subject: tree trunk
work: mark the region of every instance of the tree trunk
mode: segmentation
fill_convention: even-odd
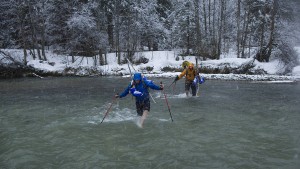
[[[216,36],[215,38],[216,34],[215,24],[216,22],[216,13],[217,15],[216,8],[216,1],[214,0],[213,7],[213,14],[212,29],[212,36],[214,39],[215,42]]]
[[[213,5],[213,12],[212,27],[210,28],[211,33],[210,42],[211,40],[210,48],[212,48],[212,53],[211,51],[212,58],[216,58],[214,57],[216,56],[218,52],[217,38],[216,27],[215,29],[216,25],[215,27],[216,23],[216,13],[217,15],[216,8],[216,1],[214,0]]]
[[[216,59],[219,59],[221,54],[222,36],[224,39],[224,25],[225,21],[224,20],[225,4],[225,0],[221,0],[220,9],[221,9],[220,12],[220,18],[218,19],[219,25],[218,40],[218,47],[217,52],[218,50],[217,54]]]
[[[269,59],[271,55],[273,47],[274,36],[275,32],[275,16],[278,8],[277,8],[278,6],[276,5],[278,5],[276,0],[274,0],[273,3],[273,5],[271,13],[271,19],[270,32],[270,36],[269,41],[267,47],[268,50],[266,56],[267,54],[266,58],[266,62],[269,62]]]
[[[211,0],[209,0],[208,4],[209,2],[208,7],[208,28],[210,31],[211,27]],[[209,30],[209,37],[211,33]]]
[[[23,61],[24,65],[27,65],[27,53],[25,45],[23,48],[24,60]]]
[[[203,0],[203,11],[204,25],[204,34],[206,37],[207,33],[207,17],[205,5],[205,0]]]
[[[33,19],[32,8],[31,4],[28,3],[29,11],[30,22],[31,28],[32,44],[34,56],[34,60],[35,58],[35,49],[37,49],[38,57],[39,60],[42,60],[41,56],[40,51],[37,44],[37,39],[35,27]]]
[[[227,30],[227,26],[226,28],[227,22],[226,18],[227,19],[225,16],[225,14],[227,10],[226,3],[228,1],[224,0],[222,1],[223,13],[223,18],[222,16],[223,24],[223,43],[224,47],[223,51],[227,53],[229,49],[228,44],[228,37],[226,36]]]
[[[119,9],[120,11],[119,6],[121,1],[119,0],[117,0],[116,3],[116,9],[115,7],[116,13],[116,27],[115,25],[116,29],[116,55],[118,63],[119,64],[121,64],[121,60],[120,45],[120,13]]]
[[[186,54],[187,54],[191,53],[189,52],[190,48],[190,18],[188,15],[187,22],[187,46],[186,44],[187,49]]]
[[[41,41],[41,47],[43,59],[46,61],[47,60],[45,52],[45,25],[43,21],[42,26],[42,30],[41,35],[42,33],[41,38],[42,38]]]
[[[265,49],[263,45],[264,45],[264,31],[265,27],[264,25],[265,23],[263,19],[262,22],[260,26],[261,30],[260,31],[260,37],[259,42],[260,42],[259,46],[260,48],[259,52],[257,56],[257,60],[261,62],[262,62],[264,61]]]
[[[94,63],[94,67],[98,66],[97,65],[97,55],[95,55],[94,57],[93,55]]]
[[[41,56],[41,54],[40,49],[38,43],[36,46],[38,47],[36,48],[37,50],[39,60],[43,60]]]
[[[100,65],[104,65],[105,64],[103,56],[102,51],[103,50],[99,49],[99,59]]]
[[[109,51],[113,50],[115,48],[114,45],[114,30],[113,19],[113,15],[108,11],[106,11],[107,23],[107,30],[108,38],[108,42],[110,49]]]
[[[42,20],[41,35],[41,45],[42,55],[44,60],[48,60],[47,59],[45,52],[45,32],[46,28],[45,23],[46,21],[44,17],[42,15]],[[45,1],[43,1],[43,9],[45,9]]]
[[[237,22],[237,40],[236,38],[237,42],[236,46],[237,48],[237,58],[241,57],[240,56],[240,18],[241,4],[241,0],[238,0],[237,5],[237,14],[236,18]]]
[[[248,10],[249,11],[245,10],[244,19],[243,30],[243,34],[240,36],[242,36],[242,40],[241,44],[242,44],[241,56],[242,58],[246,58],[245,53],[245,48],[247,40],[248,34],[249,36],[249,32],[248,28],[249,30],[250,14],[250,8],[248,5]],[[250,49],[250,46],[247,47]]]
[[[24,31],[24,21],[21,21],[21,26],[20,31],[22,39],[23,51],[24,57],[23,61],[24,65],[27,65],[27,53],[26,48],[27,50],[26,45],[25,38],[26,40],[25,36]]]
[[[196,54],[199,55],[202,47],[201,38],[200,22],[200,15],[199,0],[194,0],[195,12],[195,18],[196,34]]]
[[[252,57],[251,56],[251,52],[250,54],[251,50],[251,47],[250,49],[251,45],[251,35],[249,33],[249,36],[248,47],[249,45],[248,50],[248,58]]]

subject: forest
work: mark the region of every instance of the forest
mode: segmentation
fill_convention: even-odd
[[[272,57],[279,58],[283,63],[292,67],[298,64],[297,56],[293,48],[299,41],[299,18],[297,18],[300,3],[296,0],[175,0],[56,0],[1,0],[0,5],[0,28],[0,49],[21,49],[25,52],[23,61],[26,66],[28,53],[35,59],[48,60],[44,50],[51,50],[57,53],[72,56],[81,56],[92,57],[96,55],[101,56],[99,60],[100,65],[106,64],[105,53],[116,53],[118,64],[122,63],[121,55],[125,56],[131,60],[135,52],[148,50],[149,51],[181,49],[181,55],[194,55],[206,59],[219,59],[221,54],[234,50],[237,58],[250,58],[250,50],[256,50],[255,58],[261,62],[269,62]]]

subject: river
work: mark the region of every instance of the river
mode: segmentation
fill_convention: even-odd
[[[112,107],[107,117],[100,123],[113,100],[113,94],[122,92],[129,82],[129,78],[113,77],[84,77],[78,78],[70,77],[50,78],[43,79],[33,78],[27,78],[7,80],[0,80],[0,168],[6,169],[19,168],[81,168],[121,169],[152,168],[170,169],[227,168],[243,169],[264,168],[295,169],[300,168],[300,161],[299,157],[300,149],[300,83],[259,83],[235,81],[223,81],[209,80],[200,86],[200,95],[196,97],[185,97],[183,80],[178,81],[174,89],[167,87],[174,79],[162,78],[149,78],[158,83],[162,80],[166,85],[166,92],[174,122],[171,121],[169,111],[161,91],[150,91],[156,103],[151,100],[151,111],[142,129],[135,124],[136,119],[135,102],[131,95],[117,101]]]

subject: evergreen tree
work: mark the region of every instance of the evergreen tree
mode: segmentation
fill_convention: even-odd
[[[72,37],[71,33],[68,26],[67,22],[74,12],[77,1],[72,1],[56,0],[54,1],[50,1],[49,7],[48,10],[49,15],[47,21],[48,21],[46,25],[47,29],[47,33],[49,38],[49,44],[58,52],[65,52],[71,50],[67,48],[67,44],[69,40],[70,37]]]

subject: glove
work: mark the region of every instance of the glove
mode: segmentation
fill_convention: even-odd
[[[116,93],[115,98],[120,98],[119,94],[117,94]]]
[[[160,86],[160,90],[163,90],[164,88],[164,86],[161,81]]]
[[[178,81],[179,80],[179,76],[176,76],[174,81]]]

